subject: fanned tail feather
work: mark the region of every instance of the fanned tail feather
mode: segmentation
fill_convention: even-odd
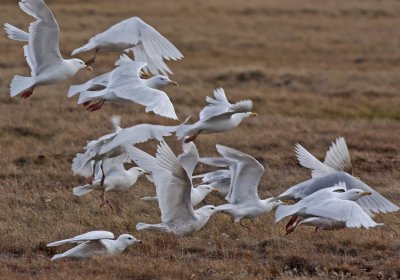
[[[13,97],[33,87],[35,81],[34,78],[30,77],[26,77],[17,75],[15,75],[11,82],[10,87],[10,96]]]

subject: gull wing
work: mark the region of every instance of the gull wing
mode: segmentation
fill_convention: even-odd
[[[203,174],[193,176],[192,178],[202,178],[202,181],[203,183],[214,182],[226,179],[230,179],[232,174],[231,170],[225,169],[219,169],[221,170],[217,170],[213,171]]]
[[[336,170],[337,171],[343,171],[351,173],[352,169],[351,159],[350,156],[348,148],[345,139],[342,137],[336,138],[336,142],[332,142],[331,146],[327,152],[325,157],[324,164]]]
[[[97,240],[104,239],[114,239],[114,235],[112,232],[106,231],[92,231],[76,236],[72,238],[58,241],[47,244],[47,247],[51,247],[58,246],[63,244],[72,243],[81,243],[87,241]]]
[[[75,95],[84,91],[97,91],[102,90],[106,88],[109,81],[110,75],[111,77],[111,72],[110,72],[103,74],[96,77],[82,84],[78,85],[71,85],[68,92],[68,96],[69,98],[75,96]]]
[[[295,146],[295,151],[297,159],[300,165],[307,168],[312,170],[312,178],[322,177],[323,176],[337,172],[336,170],[331,167],[326,165],[320,161],[309,152],[301,145],[298,142]]]
[[[164,63],[163,59],[170,60],[178,60],[184,57],[182,54],[174,45],[151,26],[139,18],[135,17],[130,20],[130,24],[137,26],[140,37],[141,44],[137,47],[132,49],[137,60],[141,60],[138,58],[146,58],[146,60],[142,60],[147,62],[148,64],[147,69],[152,73],[156,74],[157,72],[162,74],[167,75],[167,73],[172,73],[168,66]]]
[[[125,58],[118,60],[120,65],[114,69],[111,73],[109,81],[107,88],[112,89],[117,88],[122,85],[128,84],[141,85],[140,76],[140,72],[142,68],[146,66],[146,63],[142,62],[137,62],[132,60],[127,56],[125,54]],[[126,61],[129,59],[131,61]],[[124,61],[123,63],[120,61]]]
[[[167,144],[165,142],[161,142],[157,150],[157,154],[155,158],[135,147],[131,146],[124,146],[125,149],[130,156],[132,160],[136,162],[140,167],[151,172],[155,183],[159,206],[161,211],[161,219],[163,223],[183,222],[195,219],[194,212],[191,202],[191,192],[192,184],[189,176]]]
[[[304,211],[306,213],[314,216],[323,217],[345,222],[347,227],[352,228],[358,228],[363,227],[365,228],[374,227],[380,224],[375,223],[372,219],[358,204],[352,201],[337,199],[328,199],[320,202],[319,204],[307,207]]]
[[[122,99],[134,102],[144,106],[146,112],[153,112],[158,115],[172,119],[176,120],[178,119],[176,115],[174,107],[167,94],[163,91],[151,88],[144,85],[139,84],[135,83],[125,83],[124,85],[120,85],[116,88],[112,89],[113,93],[118,97]]]
[[[234,149],[224,146],[216,144],[216,147],[219,153],[229,160],[236,161],[236,171],[233,173],[235,174],[232,181],[231,191],[231,195],[229,197],[229,202],[232,204],[248,204],[253,202],[259,200],[258,191],[258,187],[259,181],[264,171],[264,168],[256,159],[249,155]]]
[[[223,157],[200,157],[199,160],[199,162],[204,164],[213,166],[218,167],[228,167],[229,165],[229,161],[228,161]]]
[[[183,152],[177,157],[179,161],[191,179],[194,170],[197,164],[199,158],[199,154],[196,145],[192,142],[186,143],[182,142],[182,148]]]
[[[209,104],[201,110],[200,115],[200,120],[206,120],[210,118],[211,117],[225,113],[228,111],[231,105],[227,99],[223,88],[218,88],[214,90],[214,98],[207,96],[205,101]]]
[[[21,0],[19,3],[20,8],[26,13],[38,20],[30,24],[29,29],[29,36],[28,47],[24,51],[30,66],[32,65],[32,76],[36,76],[46,69],[52,66],[62,62],[62,57],[59,48],[59,27],[52,13],[43,0]]]
[[[104,154],[119,146],[124,144],[128,144],[132,145],[145,142],[149,140],[155,139],[159,141],[163,141],[163,137],[169,136],[176,131],[177,126],[169,126],[146,124],[138,124],[140,125],[133,126],[129,128],[121,129],[119,132],[115,133],[115,137],[110,141],[101,146],[100,154]]]

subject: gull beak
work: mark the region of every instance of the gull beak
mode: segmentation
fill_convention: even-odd
[[[258,117],[258,114],[254,112],[251,112],[250,116],[257,117]]]
[[[85,69],[89,70],[89,71],[93,72],[93,68],[90,66],[86,65]]]
[[[372,193],[370,192],[362,192],[361,195],[364,196],[372,195]]]
[[[219,190],[215,188],[210,192],[220,193],[219,192]]]
[[[169,83],[167,84],[171,85],[178,86],[178,83],[175,81],[171,81],[173,80],[169,81]]]
[[[147,175],[151,175],[151,172],[147,171],[145,171],[144,174]]]

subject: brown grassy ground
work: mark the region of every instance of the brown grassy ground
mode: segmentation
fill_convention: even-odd
[[[293,151],[294,144],[299,142],[322,158],[331,140],[345,135],[351,151],[356,175],[396,203],[400,203],[400,146],[400,77],[399,73],[400,59],[400,3],[396,1],[298,1],[294,0],[258,1],[183,1],[129,1],[125,0],[69,1],[48,1],[49,5],[59,22],[61,30],[61,48],[65,56],[92,36],[122,19],[136,15],[150,23],[173,42],[186,56],[182,62],[170,64],[181,87],[167,90],[181,119],[193,112],[195,116],[214,87],[223,86],[233,102],[242,98],[253,99],[259,120],[247,120],[237,129],[225,134],[200,136],[196,142],[202,155],[214,155],[216,143],[233,146],[257,157],[267,167],[259,188],[260,197],[277,195],[288,187],[309,177],[308,172],[297,165]],[[70,190],[85,180],[71,175],[70,164],[74,154],[82,150],[86,140],[96,138],[110,131],[109,116],[121,113],[123,126],[129,126],[143,122],[174,123],[144,112],[143,108],[132,104],[114,105],[106,104],[102,110],[90,114],[67,98],[68,83],[39,88],[28,101],[9,97],[8,84],[14,74],[28,74],[28,68],[22,54],[22,44],[8,40],[3,34],[0,39],[0,252],[0,279],[79,279],[234,279],[358,277],[363,278],[398,278],[400,274],[400,222],[398,214],[378,215],[375,220],[386,223],[384,227],[370,230],[346,230],[313,234],[310,228],[300,229],[288,237],[284,237],[283,224],[274,224],[272,214],[251,221],[252,231],[231,223],[227,216],[215,215],[203,230],[192,236],[180,239],[162,234],[135,231],[134,226],[138,221],[159,222],[159,212],[156,205],[143,202],[137,198],[154,191],[144,179],[127,195],[110,194],[116,208],[115,212],[99,208],[97,194],[76,199]],[[143,245],[130,248],[123,255],[113,258],[95,258],[84,262],[66,261],[50,263],[50,256],[64,248],[46,249],[45,243],[95,229],[104,229],[119,233],[130,232],[144,241]],[[2,20],[25,28],[32,19],[20,11],[15,1],[2,1],[0,12]],[[111,69],[117,54],[100,54],[94,72],[99,74]],[[91,77],[90,73],[79,73],[71,83],[80,83]],[[218,197],[208,197],[207,203],[223,203]],[[173,138],[168,141],[179,153],[179,143]]]

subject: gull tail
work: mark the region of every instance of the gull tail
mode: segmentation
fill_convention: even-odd
[[[193,126],[194,125],[188,125],[186,124],[189,120],[191,116],[189,116],[179,125],[176,131],[176,135],[178,139],[179,140],[183,138],[185,136],[192,134],[191,130]]]
[[[8,23],[5,23],[4,25],[4,29],[10,39],[19,41],[23,41],[27,42],[29,39],[29,34],[26,32]]]
[[[82,92],[88,89],[88,86],[84,83],[85,84],[77,85],[71,85],[68,92],[68,98],[70,98],[81,92]]]
[[[93,185],[87,184],[86,185],[80,186],[73,188],[73,194],[77,196],[81,196],[93,191],[92,186]]]
[[[88,43],[81,47],[74,50],[73,51],[71,55],[73,56],[79,53],[88,51],[92,50],[96,48],[96,45],[92,42],[88,42]]]
[[[51,261],[56,261],[54,260],[65,258],[64,254],[58,254],[54,255],[51,259]]]
[[[93,91],[83,91],[85,92],[81,92],[79,97],[78,102],[77,104],[81,104],[87,102],[97,99],[102,99],[100,98],[104,97],[104,93],[103,91],[99,92]]]
[[[13,97],[33,87],[35,82],[35,79],[32,77],[27,77],[16,75],[15,75],[11,82],[10,87],[10,96]]]
[[[296,208],[295,205],[281,205],[276,209],[275,216],[275,222],[279,222],[281,220],[286,217],[291,216],[297,212],[299,210],[297,206]]]
[[[141,198],[141,200],[146,201],[158,201],[158,197],[156,196],[145,196]]]
[[[78,153],[74,159],[73,160],[72,166],[71,168],[74,174],[74,175],[78,174],[84,177],[88,177],[92,176],[93,172],[93,167],[90,159],[86,154]]]

